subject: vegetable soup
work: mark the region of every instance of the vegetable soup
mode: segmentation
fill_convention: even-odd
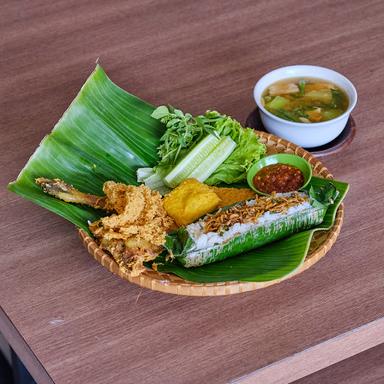
[[[261,100],[263,106],[271,113],[283,119],[301,123],[314,123],[321,122],[333,119],[341,115],[348,109],[349,103],[348,97],[344,91],[334,84],[321,79],[311,78],[289,78],[275,83],[269,86],[263,93]]]

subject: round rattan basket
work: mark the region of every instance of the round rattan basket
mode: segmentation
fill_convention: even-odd
[[[236,281],[217,283],[196,283],[187,281],[173,274],[161,273],[148,269],[138,277],[133,277],[119,268],[112,256],[100,249],[95,241],[84,230],[79,230],[80,236],[89,253],[101,264],[111,272],[125,279],[142,287],[166,293],[170,293],[179,295],[198,296],[215,296],[235,294],[263,288],[275,284],[292,277],[306,270],[322,258],[327,253],[334,243],[339,234],[343,220],[344,208],[342,204],[338,209],[333,227],[327,231],[316,231],[312,239],[308,253],[304,262],[297,270],[281,279],[265,282],[242,282]],[[300,147],[285,140],[264,132],[256,131],[260,138],[260,141],[266,145],[268,154],[279,153],[293,153],[306,159],[311,165],[313,169],[313,174],[320,177],[332,179],[332,175],[323,164],[309,153]]]

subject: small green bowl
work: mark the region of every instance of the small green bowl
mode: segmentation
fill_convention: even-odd
[[[260,191],[255,187],[253,183],[253,179],[257,172],[266,166],[279,163],[291,165],[300,169],[303,174],[304,178],[304,183],[300,189],[302,189],[308,185],[311,179],[312,175],[312,169],[309,163],[303,158],[297,155],[289,154],[281,153],[283,154],[275,154],[267,156],[262,158],[258,161],[248,170],[247,175],[247,181],[249,185],[253,190],[259,194],[263,195],[267,195],[269,194]]]

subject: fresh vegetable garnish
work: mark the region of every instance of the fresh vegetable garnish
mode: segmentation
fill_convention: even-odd
[[[236,147],[236,143],[228,136],[224,136],[216,147],[204,161],[200,163],[188,177],[194,178],[202,182],[207,180],[228,157],[229,157]]]
[[[209,118],[206,116],[199,116],[194,118],[191,114],[182,112],[182,111],[171,106],[160,106],[155,109],[151,115],[152,117],[161,121],[166,126],[166,130],[160,140],[161,144],[158,148],[158,153],[160,158],[159,167],[174,165],[187,154],[189,150],[205,136],[209,134],[216,135],[214,129],[214,122],[219,117]]]
[[[257,137],[252,129],[242,127],[240,123],[230,117],[221,114],[215,111],[208,111],[203,115],[195,117],[172,107],[160,106],[152,113],[152,117],[159,119],[166,125],[166,131],[160,139],[161,143],[158,149],[160,160],[153,170],[153,174],[148,178],[141,176],[149,171],[138,171],[138,181],[143,182],[148,186],[154,187],[162,193],[169,187],[175,188],[179,183],[188,178],[195,178],[202,182],[212,185],[223,183],[229,184],[244,181],[246,177],[246,173],[249,168],[265,151],[265,146],[259,142]]]
[[[259,142],[259,139],[252,128],[243,128],[239,122],[229,117],[225,117],[218,120],[216,124],[216,131],[222,136],[229,136],[234,140],[237,146],[233,152],[216,170],[205,182],[210,185],[215,185],[223,183],[229,184],[238,183],[246,180],[248,170],[254,162],[258,161],[266,152],[265,145]],[[215,114],[218,112],[208,112],[211,114]]]
[[[171,171],[164,178],[165,183],[169,186],[173,188],[191,176],[192,173],[198,169],[201,163],[208,159],[210,163],[206,165],[210,167],[214,156],[211,155],[216,147],[218,147],[221,142],[216,136],[209,134],[196,145]],[[216,169],[218,165],[213,165],[209,170],[211,173]],[[231,151],[233,150],[232,143],[229,143],[231,147]],[[206,181],[203,176],[200,181]],[[230,152],[226,154],[229,156]]]
[[[321,204],[323,206],[328,206],[334,204],[336,200],[339,195],[339,192],[333,183],[329,182],[328,183],[324,185],[319,187],[315,187],[312,185],[309,190],[309,196],[311,197],[311,201],[312,205],[317,205]]]
[[[167,193],[172,189],[164,183],[164,178],[166,174],[166,170],[160,169],[156,171],[152,168],[139,168],[137,171],[137,181],[146,185],[150,189],[158,191],[161,195],[165,195]],[[150,169],[150,174],[149,170]]]

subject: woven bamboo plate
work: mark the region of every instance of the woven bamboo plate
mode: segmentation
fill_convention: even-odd
[[[146,288],[166,293],[170,293],[179,295],[198,296],[214,296],[227,295],[250,291],[263,288],[277,283],[303,272],[325,256],[336,240],[340,232],[343,220],[344,210],[343,204],[341,204],[337,212],[334,225],[329,231],[316,231],[313,236],[307,256],[303,264],[292,273],[283,278],[267,282],[243,282],[235,281],[219,283],[196,283],[187,281],[173,274],[161,273],[148,269],[138,277],[132,277],[127,273],[119,269],[117,264],[111,256],[98,247],[97,243],[83,230],[79,230],[80,236],[89,253],[101,264],[111,272],[133,283]],[[305,158],[311,165],[313,169],[313,174],[320,177],[332,179],[332,175],[325,166],[308,152],[294,144],[270,134],[260,131],[256,131],[260,138],[260,141],[266,145],[268,154],[279,153],[293,153]]]

